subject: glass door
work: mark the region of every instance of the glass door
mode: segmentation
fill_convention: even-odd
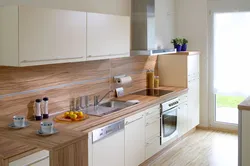
[[[212,13],[212,37],[211,43],[212,49],[210,63],[210,109],[211,113],[210,120],[211,125],[215,127],[237,129],[238,119],[238,111],[237,106],[246,96],[250,94],[250,79],[249,75],[250,67],[249,63],[250,61],[250,55],[247,50],[249,44],[250,34],[250,12],[233,12],[229,13]]]

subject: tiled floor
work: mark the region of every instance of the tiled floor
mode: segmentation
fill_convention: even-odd
[[[155,161],[152,165],[155,166],[237,166],[238,158],[238,138],[236,134],[221,132],[202,130],[196,130],[196,132],[185,139],[164,154]]]

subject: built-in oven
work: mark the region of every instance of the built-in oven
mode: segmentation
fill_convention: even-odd
[[[161,145],[174,138],[178,136],[177,123],[178,118],[177,117],[177,113],[179,101],[178,97],[173,99],[168,101],[161,104]]]

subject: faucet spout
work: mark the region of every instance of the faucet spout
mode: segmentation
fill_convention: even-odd
[[[113,92],[114,90],[111,90],[109,91],[99,100],[99,96],[94,96],[94,106],[98,106],[100,102],[110,93]],[[99,100],[99,101],[98,100]]]

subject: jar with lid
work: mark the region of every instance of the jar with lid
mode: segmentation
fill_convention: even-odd
[[[154,71],[152,70],[147,70],[146,78],[147,82],[147,88],[152,89],[154,88]]]
[[[159,83],[160,79],[159,81],[159,76],[155,76],[154,79],[154,88],[159,88]]]

